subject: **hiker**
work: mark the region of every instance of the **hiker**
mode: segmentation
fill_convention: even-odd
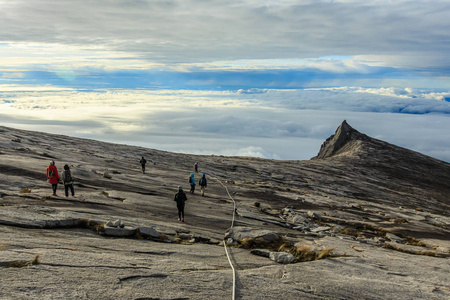
[[[142,156],[141,160],[139,161],[141,165],[142,169],[142,171],[145,175],[145,164],[147,163],[146,159]]]
[[[69,189],[70,189],[72,197],[74,197],[74,193],[73,180],[70,169],[70,168],[67,164],[65,165],[64,166],[64,171],[63,171],[61,176],[62,178],[65,190],[65,196],[68,197],[69,193],[68,194]]]
[[[56,192],[57,190],[57,186],[59,182],[60,178],[54,161],[52,160],[47,168],[46,173],[48,180],[48,182],[52,185],[53,195],[53,196],[57,196]]]
[[[198,165],[197,161],[194,165],[195,174],[196,173],[198,173]]]
[[[207,186],[207,182],[205,172],[204,174],[203,172],[202,177],[199,181],[199,183],[201,190],[201,195],[204,196],[205,189]]]
[[[190,191],[190,193],[193,194],[195,190],[195,185],[196,185],[194,177],[194,173],[191,173],[189,178],[190,188],[191,186]]]
[[[178,221],[184,222],[184,215],[185,201],[187,201],[187,199],[186,195],[183,190],[181,186],[178,187],[178,191],[175,195],[174,200],[177,204],[178,214]]]

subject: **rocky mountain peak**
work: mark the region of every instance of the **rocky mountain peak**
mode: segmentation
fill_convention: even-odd
[[[360,141],[366,140],[369,138],[367,136],[359,132],[352,127],[344,120],[341,124],[337,129],[334,135],[330,136],[322,145],[320,150],[318,154],[314,159],[322,159],[331,157],[346,152],[354,152],[359,146],[361,144],[356,141]],[[356,142],[356,143],[349,143],[351,142]]]

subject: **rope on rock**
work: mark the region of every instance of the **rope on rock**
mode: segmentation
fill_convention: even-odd
[[[223,243],[226,255],[227,255],[228,260],[233,272],[233,283],[232,300],[235,300],[236,288],[236,272],[234,267],[231,261],[229,253],[227,247],[226,242],[224,239]],[[235,219],[236,209],[236,203],[232,196],[231,196],[227,187],[217,178],[213,176],[209,175],[212,178],[218,181],[225,189],[229,197],[233,202],[234,205],[233,210],[232,223],[230,228],[233,228]]]

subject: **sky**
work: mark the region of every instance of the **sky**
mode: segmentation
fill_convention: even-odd
[[[0,125],[141,146],[183,153],[254,156],[275,159],[304,160],[315,156],[324,140],[332,134],[343,120],[364,134],[450,162],[450,2],[437,0],[238,0],[216,1],[182,0],[176,1],[108,0],[0,0]]]

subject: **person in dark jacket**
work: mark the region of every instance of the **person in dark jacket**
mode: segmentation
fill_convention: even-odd
[[[48,180],[48,182],[52,185],[53,195],[53,196],[57,196],[56,192],[57,190],[57,186],[59,182],[60,178],[58,172],[58,171],[55,165],[55,162],[52,160],[47,168],[46,173]]]
[[[64,166],[64,171],[63,171],[61,176],[62,178],[65,190],[65,195],[67,198],[69,194],[68,192],[70,188],[70,190],[73,198],[75,196],[74,194],[73,179],[71,173],[70,168],[67,164],[65,165]]]
[[[141,165],[142,171],[145,175],[145,164],[147,163],[146,159],[142,156],[141,160],[139,161]]]
[[[199,181],[199,183],[201,190],[201,195],[204,196],[205,190],[205,189],[207,186],[207,182],[205,172],[204,174],[203,172],[202,177]]]
[[[175,195],[174,200],[177,204],[178,212],[178,220],[182,222],[184,222],[184,213],[185,203],[187,200],[186,194],[184,192],[181,186],[178,187],[178,191]]]
[[[194,169],[195,173],[198,173],[198,165],[197,161],[194,165]]]

